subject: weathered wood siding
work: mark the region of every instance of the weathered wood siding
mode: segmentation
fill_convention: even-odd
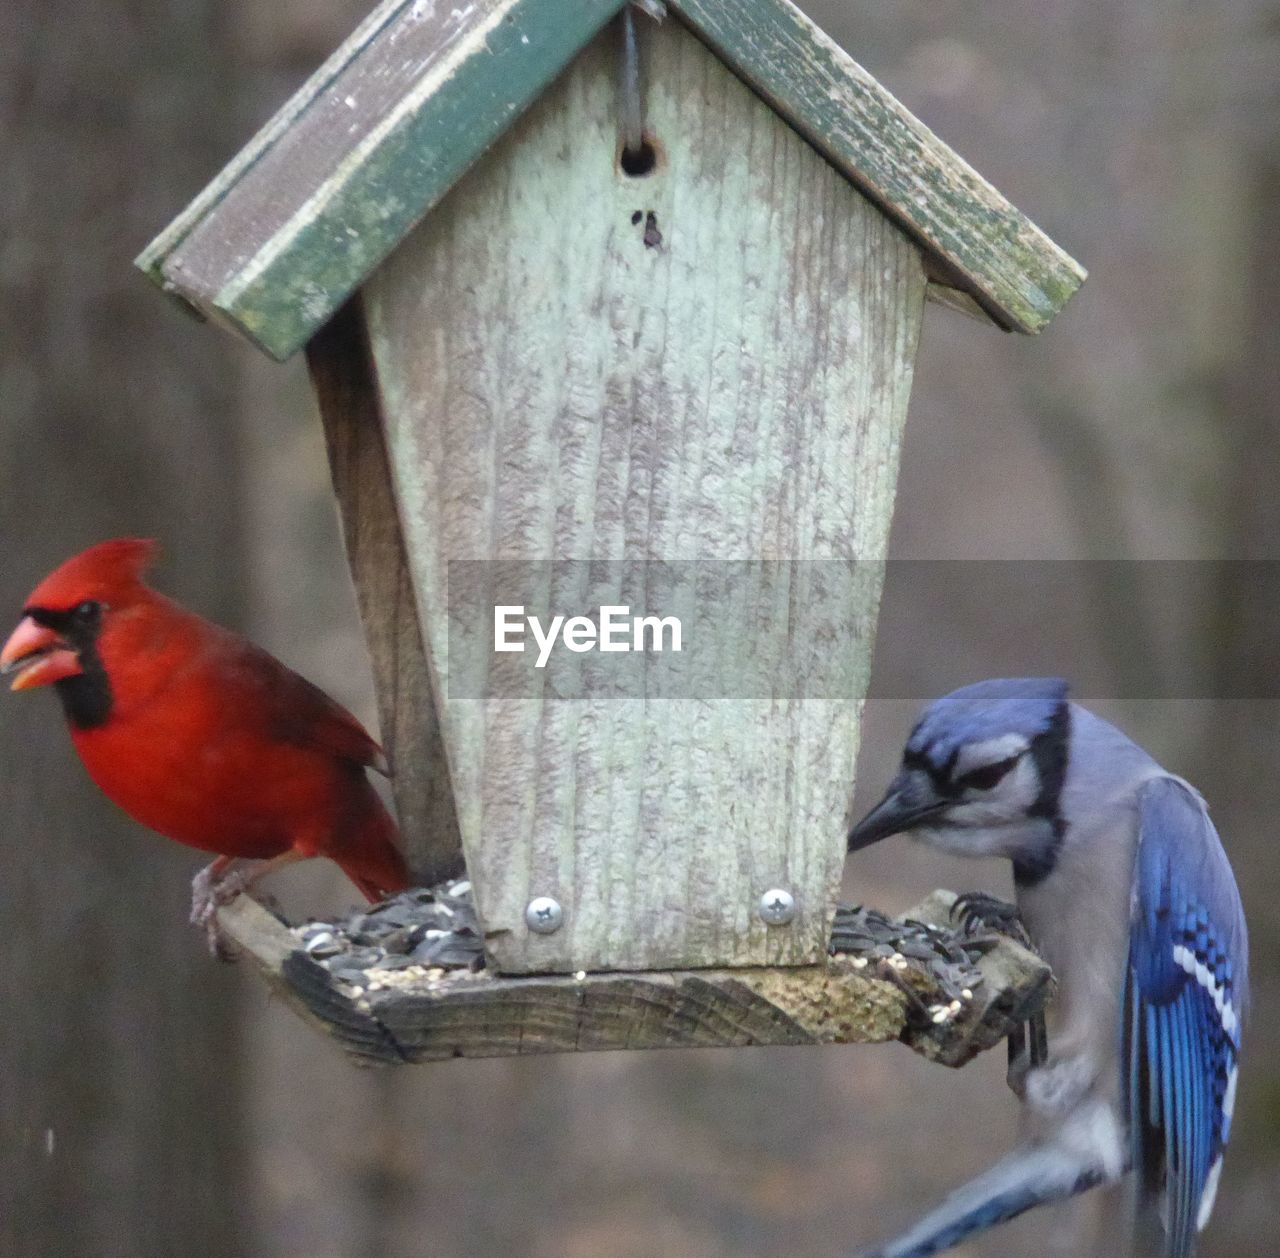
[[[379,708],[381,739],[391,769],[393,794],[406,858],[413,877],[428,886],[461,873],[463,857],[438,715],[409,575],[404,540],[392,494],[389,464],[362,312],[358,299],[348,303],[308,345],[307,358],[325,430],[331,472],[342,515],[344,537],[369,650]]]
[[[689,634],[709,634],[727,660],[724,694],[692,689],[690,699],[645,698],[646,689],[563,698],[549,669],[533,693],[451,694],[447,565],[457,559],[879,560],[884,554],[926,278],[918,249],[678,23],[652,30],[647,121],[663,156],[655,174],[631,179],[618,171],[614,40],[602,36],[412,235],[364,290],[397,496],[442,720],[461,832],[494,962],[509,971],[802,963],[824,953],[844,850],[842,818],[851,787],[881,573],[870,563],[825,597],[818,569],[749,609],[749,628],[730,624],[713,597],[703,601]],[[770,691],[770,672],[820,660],[835,638],[856,643],[849,686],[813,697]],[[564,928],[546,937],[527,933],[523,910],[533,895],[555,896],[567,910]],[[768,929],[755,914],[759,894],[774,886],[792,890],[800,909],[792,925]]]

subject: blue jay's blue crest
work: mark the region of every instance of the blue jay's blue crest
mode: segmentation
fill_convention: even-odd
[[[936,700],[926,708],[906,743],[907,757],[926,760],[936,771],[943,771],[965,745],[984,742],[1010,733],[1022,735],[1029,741],[1048,730],[1066,699],[1068,683],[1060,678],[988,679],[960,688]]]

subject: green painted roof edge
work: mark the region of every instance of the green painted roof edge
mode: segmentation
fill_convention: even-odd
[[[667,0],[671,8],[744,80],[834,165],[955,274],[949,281],[969,289],[993,318],[1020,332],[1037,333],[1060,311],[1086,278],[1086,271],[945,144],[789,0]]]
[[[135,259],[135,266],[164,287],[163,263],[199,223],[212,213],[241,178],[261,157],[306,107],[315,101],[377,33],[398,16],[405,6],[407,0],[381,0],[352,33],[322,64],[220,172],[163,231],[158,234]]]
[[[333,171],[309,202],[310,216],[286,224],[225,286],[208,294],[187,286],[176,256],[191,234],[208,222],[246,174],[302,113],[322,99],[326,88],[386,27],[403,18],[411,0],[386,0],[189,207],[138,258],[136,264],[165,289],[207,316],[240,332],[274,358],[284,360],[300,349],[420,220],[624,4],[626,0],[514,0],[493,6],[493,19],[476,36],[447,77],[412,111],[388,125],[378,142],[352,154],[346,168]]]
[[[298,350],[620,8],[626,0],[495,0],[449,71],[413,108],[397,112],[341,164],[253,257],[230,268],[225,281],[210,289],[189,281],[182,268],[182,248],[194,232],[210,223],[241,181],[309,108],[326,109],[325,91],[387,28],[405,20],[414,0],[384,0],[231,163],[140,255],[136,264],[161,286],[281,360]],[[1085,279],[1085,271],[934,135],[789,0],[668,0],[675,13],[782,116],[942,264],[951,282],[969,291],[996,322],[1022,332],[1037,333],[1059,312]]]

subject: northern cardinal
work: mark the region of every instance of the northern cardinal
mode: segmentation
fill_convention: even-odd
[[[370,901],[408,886],[395,825],[366,776],[366,768],[387,772],[382,751],[357,720],[329,697],[257,646],[187,610],[144,584],[142,576],[157,547],[146,539],[120,539],[100,543],[64,562],[31,592],[19,623],[0,653],[0,674],[14,674],[14,691],[54,684],[67,717],[72,740],[90,776],[110,799],[136,820],[174,840],[219,856],[193,880],[192,922],[205,926],[216,946],[215,909],[276,868],[320,855],[334,860]]]

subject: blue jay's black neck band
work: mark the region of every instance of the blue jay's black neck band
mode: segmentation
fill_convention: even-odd
[[[1014,884],[1021,889],[1036,886],[1055,868],[1066,830],[1066,823],[1061,811],[1061,799],[1069,760],[1070,704],[1064,699],[1057,707],[1047,729],[1032,741],[1030,752],[1037,769],[1041,785],[1039,794],[1028,810],[1028,815],[1045,820],[1052,830],[1051,841],[1037,853],[1013,859]]]

